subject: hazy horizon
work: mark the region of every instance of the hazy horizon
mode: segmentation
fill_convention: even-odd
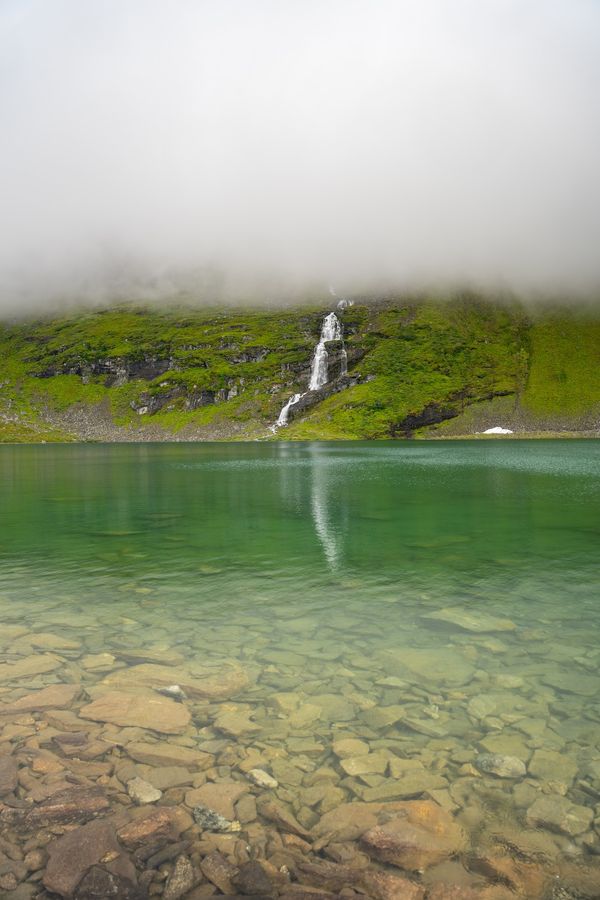
[[[0,5],[0,114],[3,126],[1,179],[0,314],[54,306],[58,300],[155,299],[189,291],[200,299],[288,299],[334,287],[340,295],[357,291],[404,290],[460,284],[528,295],[590,295],[600,289],[600,208],[599,141],[600,5],[591,1],[439,0],[330,0],[284,3],[273,0],[131,1],[80,4],[72,0],[4,0]]]

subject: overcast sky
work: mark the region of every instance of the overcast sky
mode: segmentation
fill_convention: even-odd
[[[168,292],[195,279],[211,285],[219,272],[232,290],[266,280],[276,285],[335,285],[340,293],[369,286],[467,282],[529,290],[578,290],[600,286],[600,3],[595,0],[87,0],[0,0],[0,308],[11,310],[31,300],[52,302],[57,296],[151,290]]]

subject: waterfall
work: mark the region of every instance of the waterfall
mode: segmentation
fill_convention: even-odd
[[[343,341],[343,331],[341,323],[333,311],[324,318],[320,335],[312,360],[308,391],[303,393],[296,393],[291,398],[282,408],[277,421],[271,428],[274,433],[279,427],[285,427],[288,423],[290,409],[309,391],[317,390],[328,383],[328,353],[325,345],[329,341],[342,341],[341,360],[341,375],[347,375],[347,355]]]
[[[289,412],[290,408],[304,396],[302,393],[296,393],[291,398],[283,407],[280,412],[275,428],[283,427],[288,424]]]
[[[326,342],[335,340],[342,341],[342,326],[335,313],[332,312],[325,317],[323,324],[319,341],[316,348],[312,363],[309,390],[317,390],[328,382],[328,354],[325,346]]]

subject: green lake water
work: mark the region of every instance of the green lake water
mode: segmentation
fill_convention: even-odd
[[[562,591],[586,601],[579,588],[597,575],[600,528],[600,442],[492,441],[430,444],[361,443],[35,446],[0,448],[1,576],[10,580],[23,566],[50,589],[82,586],[103,593],[131,578],[184,595],[189,603],[226,600],[243,605],[260,598],[248,596],[258,588],[264,599],[304,603],[297,590],[336,601],[330,593],[340,578],[363,578],[361,602],[380,599],[401,604],[404,591],[440,591],[463,599],[489,585],[480,601],[504,607],[521,584],[524,599],[536,597],[554,609],[557,594],[563,614],[568,606]],[[545,595],[541,589],[549,578],[562,584]],[[219,568],[214,578],[201,579],[208,569]]]
[[[253,715],[261,730],[238,738],[243,745],[282,747],[291,766],[339,765],[330,747],[337,736],[356,737],[405,759],[415,759],[438,778],[437,799],[473,829],[542,829],[558,858],[594,856],[600,843],[592,822],[600,812],[600,441],[496,441],[427,443],[300,443],[0,446],[0,622],[25,625],[32,631],[72,636],[82,647],[66,656],[76,666],[85,654],[110,653],[129,645],[178,654],[191,662],[235,661],[252,669],[253,688],[234,700]],[[394,794],[390,772],[367,772],[362,780],[338,768],[338,802]],[[541,823],[530,810],[541,795],[573,804],[582,823],[570,833],[555,822]],[[523,778],[503,779],[473,770],[481,753],[510,754],[534,769]],[[322,811],[303,796],[303,784],[279,778],[296,813],[312,828]],[[289,723],[271,696],[283,691],[321,711]],[[307,765],[302,741],[320,741],[323,756]],[[367,715],[370,709],[403,708],[397,722]],[[104,678],[109,667],[81,669],[90,685]],[[19,647],[1,640],[4,662],[19,658]],[[216,739],[209,717],[194,739]],[[485,616],[508,620],[497,631]],[[450,606],[454,613],[428,618]]]

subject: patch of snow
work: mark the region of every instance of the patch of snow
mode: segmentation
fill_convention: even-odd
[[[511,434],[515,433],[512,430],[504,428],[500,426],[496,426],[485,430],[482,434]]]

